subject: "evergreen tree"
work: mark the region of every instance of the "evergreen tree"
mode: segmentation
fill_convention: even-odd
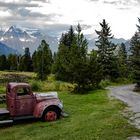
[[[83,34],[82,34],[80,25],[78,25],[76,31],[78,32],[76,33],[75,33],[72,26],[70,27],[69,31],[61,36],[60,42],[57,55],[53,66],[56,76],[57,79],[66,81],[77,84],[77,88],[75,88],[79,91],[80,90],[84,90],[88,88],[90,83],[89,81],[88,72],[88,67],[87,50],[88,44],[86,39],[85,39]]]
[[[122,78],[126,78],[128,75],[127,71],[128,73],[127,66],[127,56],[126,47],[124,43],[122,43],[120,47],[119,45],[118,56],[117,54],[118,60],[118,64],[119,76]]]
[[[34,51],[33,55],[32,56],[33,69],[34,72],[37,72],[37,51]]]
[[[114,45],[111,41],[112,37],[113,39],[113,34],[112,36],[111,31],[109,26],[106,22],[104,19],[102,23],[100,23],[101,29],[102,30],[98,31],[95,30],[98,36],[98,40],[96,41],[96,45],[98,48],[98,61],[100,65],[101,66],[102,66],[103,73],[104,79],[109,79],[113,80],[118,77],[117,60],[114,54],[114,51],[116,47],[116,45]]]
[[[140,87],[140,32],[136,32],[132,38],[131,41],[131,54],[130,59],[132,63],[132,67],[133,71],[134,79],[137,84],[138,87]],[[140,31],[140,28],[138,28],[139,29]],[[140,23],[140,20],[139,21]]]
[[[21,62],[22,55],[21,54],[17,56],[17,70],[20,71],[21,71],[21,65],[20,60]]]
[[[32,60],[30,54],[29,48],[25,48],[25,53],[20,59],[19,70],[22,71],[32,71],[33,67],[32,69]]]
[[[36,70],[38,79],[43,80],[45,80],[47,78],[48,74],[52,73],[51,72],[52,60],[53,62],[52,57],[52,53],[50,49],[48,44],[47,44],[45,40],[42,40],[41,44],[38,48],[37,52],[36,53],[36,57],[35,55],[36,59],[36,62],[33,64],[35,64],[37,68]]]
[[[77,85],[77,90],[81,90],[81,91],[89,88],[90,84],[89,82],[88,71],[88,64],[87,53],[88,45],[87,40],[84,36],[82,32],[82,30],[80,25],[79,23],[76,29],[77,32],[74,37],[73,42],[70,48],[70,68],[72,75],[73,79],[72,80],[76,83],[77,83],[78,87]]]
[[[8,60],[9,70],[17,70],[18,64],[18,56],[15,54],[9,54],[8,56]]]
[[[136,25],[138,29],[138,32],[140,32],[140,25]],[[138,18],[138,22],[140,23],[140,18]]]
[[[63,33],[60,39],[60,42],[57,55],[53,66],[53,71],[55,72],[56,78],[60,80],[72,82],[73,80],[72,74],[70,70],[70,67],[71,63],[70,65],[72,55],[70,51],[72,44],[75,44],[73,43],[75,39],[76,40],[75,34],[73,30],[73,27],[71,26],[68,32],[64,34]],[[71,54],[71,58],[70,56]]]
[[[0,70],[7,70],[8,69],[8,65],[6,56],[5,55],[1,55],[0,58]]]
[[[88,76],[90,80],[90,82],[92,85],[92,87],[98,87],[100,82],[101,82],[101,81],[103,77],[102,67],[99,65],[98,60],[97,51],[93,50],[92,51],[89,56],[90,56],[89,59],[89,65],[88,72]]]

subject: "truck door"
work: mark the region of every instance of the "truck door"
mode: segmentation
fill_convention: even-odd
[[[36,102],[36,98],[35,97],[32,93],[29,87],[18,87],[16,90],[16,94],[15,109],[15,115],[17,116],[32,115],[34,110],[34,107]]]

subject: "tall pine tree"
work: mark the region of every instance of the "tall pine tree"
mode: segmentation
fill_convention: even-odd
[[[101,30],[99,31],[95,30],[98,36],[98,40],[96,41],[96,45],[98,48],[98,61],[101,67],[102,67],[104,79],[109,79],[113,80],[118,77],[117,62],[116,58],[114,54],[114,51],[116,47],[111,41],[112,38],[113,40],[113,34],[112,36],[110,28],[108,24],[107,22],[106,24],[105,18],[102,22],[101,24],[100,22]]]
[[[7,59],[5,55],[1,55],[0,58],[0,70],[7,70],[8,68],[8,64]]]
[[[135,82],[136,82],[138,87],[140,87],[140,32],[138,32],[136,32],[132,38],[131,41],[131,54],[130,58],[132,65],[132,69],[134,77]],[[138,25],[139,29],[138,27],[139,31],[140,31],[140,27]],[[140,20],[139,21],[140,23]]]
[[[15,54],[10,54],[9,53],[8,58],[7,62],[8,60],[9,70],[17,70],[18,66],[18,56]]]
[[[103,77],[102,68],[100,64],[99,65],[98,60],[97,51],[94,50],[93,49],[89,55],[89,65],[88,72],[88,76],[90,80],[90,82],[92,86],[93,87],[97,88],[99,85],[99,84],[101,81]]]
[[[119,48],[117,56],[118,58],[117,57],[118,61],[118,65],[119,75],[121,78],[127,78],[128,76],[127,60],[127,54],[126,47],[124,43],[122,43],[120,47],[119,45]]]
[[[25,48],[25,53],[20,59],[19,66],[19,70],[22,71],[32,71],[33,67],[32,69],[32,60],[30,54],[29,48]]]
[[[33,69],[34,72],[37,72],[37,51],[34,51],[33,55],[32,56]]]
[[[55,60],[53,67],[53,70],[56,76],[56,78],[60,80],[72,82],[73,80],[73,78],[70,67],[71,57],[72,55],[70,51],[72,45],[74,41],[75,40],[76,40],[75,34],[72,26],[71,26],[68,32],[64,34],[61,35],[63,36],[61,36],[58,50]]]
[[[56,76],[57,79],[66,81],[77,84],[76,90],[80,91],[83,90],[87,89],[89,87],[90,83],[88,75],[88,67],[87,50],[88,45],[87,41],[84,36],[82,32],[82,30],[80,24],[78,24],[78,25],[75,32],[72,26],[71,26],[68,32],[64,34],[62,34],[60,41],[60,42],[57,55],[53,66]]]
[[[52,73],[51,72],[51,68],[53,59],[52,58],[52,53],[50,49],[48,44],[47,44],[45,40],[42,40],[42,41],[36,52],[35,54],[34,52],[34,56],[33,63],[35,68],[36,66],[35,70],[37,73],[37,75],[38,79],[43,80],[45,80],[47,78],[48,74]]]

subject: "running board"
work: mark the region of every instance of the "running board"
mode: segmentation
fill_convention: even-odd
[[[13,119],[14,121],[23,120],[31,119],[35,119],[35,117],[33,116],[20,116],[18,117],[14,117]]]
[[[0,125],[5,124],[9,124],[13,123],[13,120],[2,120],[4,121],[0,121]]]

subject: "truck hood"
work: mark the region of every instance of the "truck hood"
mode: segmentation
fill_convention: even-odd
[[[57,92],[47,92],[45,93],[34,93],[36,97],[37,100],[42,100],[53,99],[58,98],[58,96]]]

